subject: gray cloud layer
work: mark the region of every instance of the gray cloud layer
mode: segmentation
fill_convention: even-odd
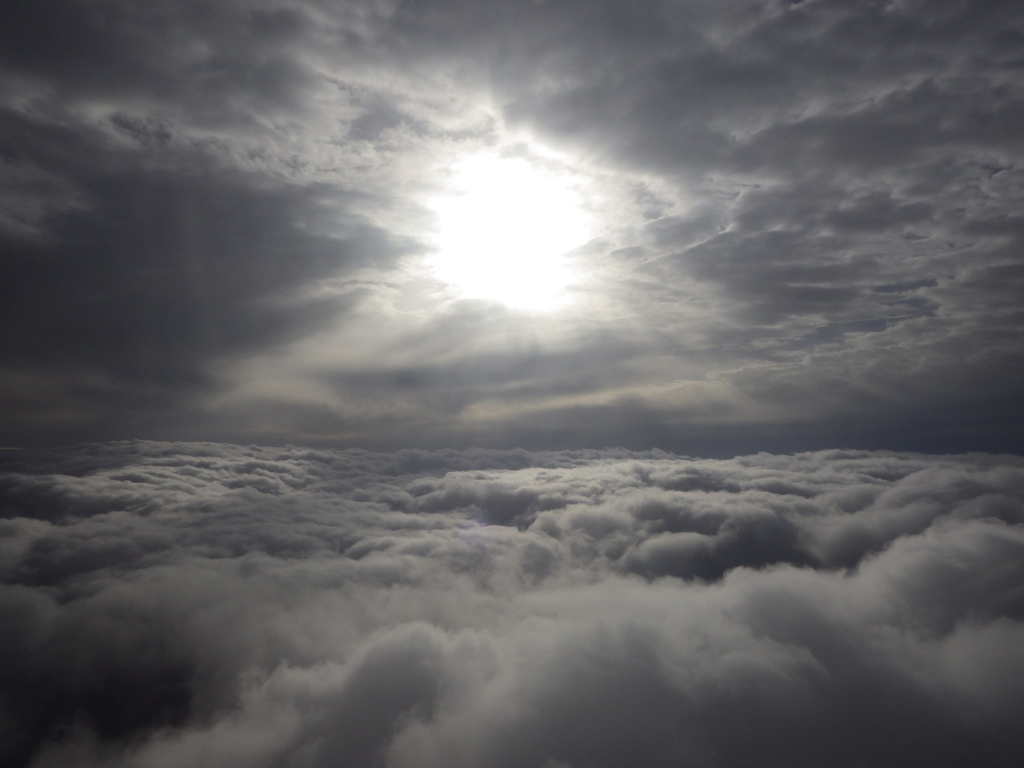
[[[1019,458],[987,455],[939,456],[845,451],[696,460],[655,452],[403,451],[395,454],[202,444],[118,443],[36,454],[8,453],[0,486],[0,708],[5,766],[447,766],[913,766],[1016,766],[1024,732],[1024,464]]]
[[[702,2],[358,2],[11,0],[0,13],[0,385],[4,444],[18,445],[143,436],[398,447],[482,444],[538,447],[657,446],[705,455],[846,445],[941,450],[1021,450],[1021,76],[1024,18],[1014,3],[925,0],[910,2]],[[465,151],[520,141],[556,148],[599,188],[608,229],[575,257],[592,279],[575,311],[533,320],[488,304],[437,301],[438,286],[414,270],[431,224],[421,195],[437,186],[438,167]]]

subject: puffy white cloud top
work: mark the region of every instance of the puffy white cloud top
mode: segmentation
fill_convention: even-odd
[[[699,460],[655,452],[404,451],[392,454],[164,443],[116,443],[43,453],[9,453],[0,480],[0,761],[11,766],[211,767],[566,768],[629,766],[1012,766],[1024,744],[1024,458],[986,455],[938,456],[844,451]]]

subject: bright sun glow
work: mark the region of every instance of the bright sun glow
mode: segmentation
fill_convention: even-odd
[[[557,174],[521,158],[502,158],[492,154],[478,154],[461,160],[454,169],[452,193],[430,202],[440,222],[435,241],[436,252],[430,263],[436,275],[465,298],[494,300],[515,308],[540,311],[555,309],[566,301],[566,290],[574,278],[564,254],[589,240],[591,225],[568,176]]]

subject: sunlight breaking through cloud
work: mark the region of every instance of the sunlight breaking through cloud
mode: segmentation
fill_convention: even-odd
[[[555,309],[567,301],[567,291],[576,277],[563,255],[586,242],[593,228],[568,175],[558,173],[523,158],[480,153],[459,160],[452,172],[452,192],[430,201],[440,223],[435,238],[436,252],[430,262],[435,274],[465,298],[492,300],[519,309],[543,311]]]

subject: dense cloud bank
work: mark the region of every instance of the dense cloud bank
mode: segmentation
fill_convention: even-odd
[[[406,451],[393,454],[182,443],[117,443],[42,453],[9,452],[0,481],[0,747],[4,766],[225,766],[332,766],[556,768],[594,766],[1017,766],[1024,738],[1024,459],[989,455],[935,456],[844,451],[699,460],[655,452]]]

